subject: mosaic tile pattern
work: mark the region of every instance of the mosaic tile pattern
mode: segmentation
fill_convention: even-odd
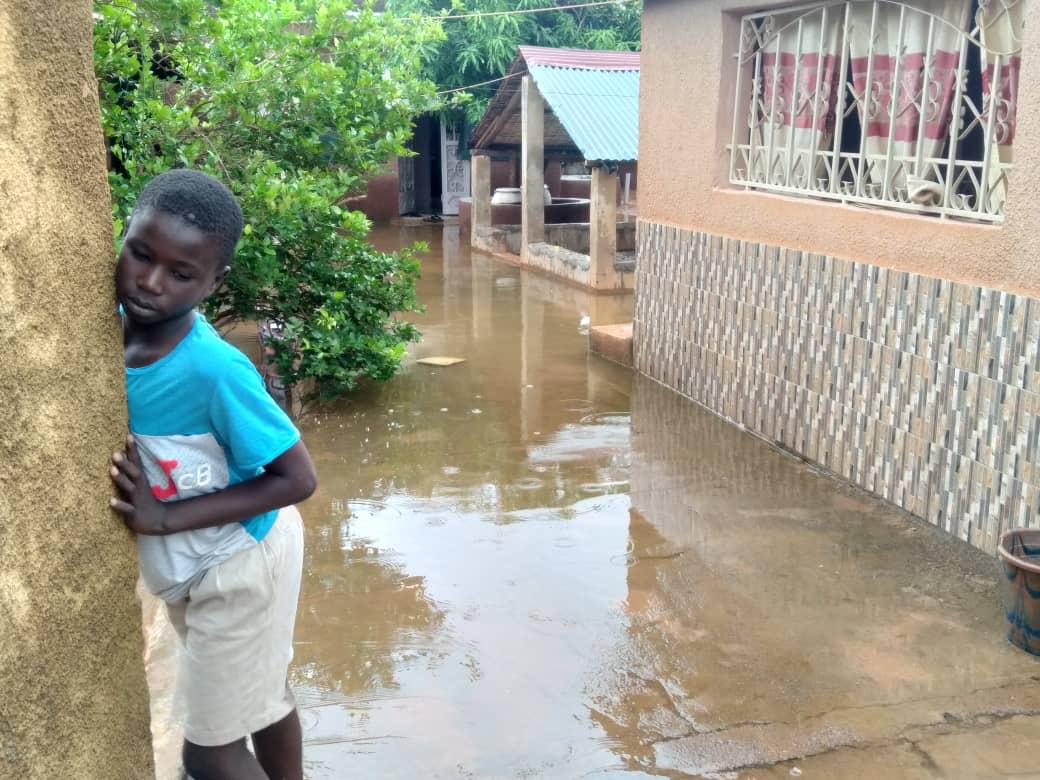
[[[710,409],[987,551],[994,551],[1002,531],[1015,526],[1040,526],[1040,299],[805,252],[720,237],[647,222],[639,222],[635,323],[635,367]]]

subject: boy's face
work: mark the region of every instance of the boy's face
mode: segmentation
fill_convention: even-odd
[[[218,289],[228,271],[217,237],[205,233],[180,217],[156,210],[148,209],[134,214],[122,243],[116,270],[116,293],[126,316],[136,324],[156,325],[187,316],[202,301]]]

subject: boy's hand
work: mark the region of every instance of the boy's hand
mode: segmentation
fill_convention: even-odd
[[[122,495],[123,500],[112,498],[110,504],[115,511],[120,514],[127,527],[139,534],[152,535],[164,535],[170,533],[166,528],[167,508],[154,497],[138,455],[133,437],[128,435],[126,454],[114,453],[112,459],[111,478]]]

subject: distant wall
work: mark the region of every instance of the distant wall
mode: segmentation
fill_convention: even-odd
[[[587,288],[594,288],[595,280],[592,273],[589,255],[553,243],[537,242],[529,245],[527,262],[524,267],[542,271]],[[634,283],[634,276],[631,269],[623,270],[615,266],[610,288],[613,292],[632,291]]]
[[[521,231],[519,225],[494,225],[479,228],[476,232],[474,246],[485,251],[520,255]],[[545,224],[546,239],[545,243],[587,256],[590,251],[589,223],[579,224],[565,223],[563,224]],[[617,223],[617,251],[622,252],[635,252],[636,223]],[[465,208],[466,226],[470,225],[468,208]],[[467,227],[467,232],[473,228]]]
[[[500,187],[521,187],[518,164],[516,160],[491,160],[491,192]]]
[[[153,775],[148,700],[142,657],[141,610],[133,591],[138,570],[132,537],[107,507],[112,490],[106,473],[109,455],[122,444],[126,429],[122,351],[113,295],[112,222],[92,56],[92,4],[87,0],[9,0],[0,5],[0,303],[0,407],[4,429],[0,442],[0,722],[0,778],[95,778],[136,780]]]
[[[399,176],[397,166],[397,157],[389,161],[383,171],[368,180],[365,193],[360,195],[344,198],[340,203],[343,207],[363,212],[373,222],[388,222],[399,216]]]

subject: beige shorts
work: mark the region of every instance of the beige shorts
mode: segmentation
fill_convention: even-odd
[[[303,540],[301,517],[294,506],[281,510],[273,527],[257,546],[239,553],[208,571],[183,600],[166,604],[170,620],[180,639],[174,717],[182,724],[186,740],[201,746],[226,745],[283,719],[296,705],[287,680],[287,670],[293,655],[293,633],[302,572]]]

